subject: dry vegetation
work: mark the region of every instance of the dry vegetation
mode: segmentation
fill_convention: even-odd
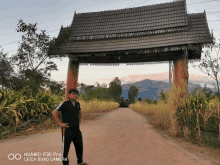
[[[133,109],[138,113],[145,115],[149,119],[149,123],[155,125],[160,129],[169,131],[170,135],[177,137],[183,137],[189,141],[195,142],[199,144],[205,143],[216,148],[220,148],[220,137],[209,136],[214,129],[217,136],[218,132],[220,119],[219,116],[219,105],[220,103],[218,97],[206,98],[204,94],[197,95],[193,94],[187,96],[178,103],[176,108],[174,111],[174,103],[178,98],[178,93],[183,92],[179,89],[175,89],[175,92],[169,91],[164,94],[166,99],[157,101],[157,104],[149,104],[143,101],[141,102],[138,101],[134,104],[130,104],[129,108]],[[53,95],[49,92],[43,91],[33,98],[26,99],[21,93],[11,92],[5,92],[0,95],[1,100],[0,103],[0,128],[1,134],[7,131],[11,131],[8,133],[3,135],[0,140],[11,138],[21,135],[26,135],[43,131],[52,131],[59,128],[51,113],[54,108],[62,101],[64,100],[64,97]],[[120,105],[116,102],[95,100],[91,101],[84,101],[79,96],[78,101],[80,102],[82,115],[81,123],[94,119],[104,113],[117,109]],[[35,117],[35,121],[27,123],[31,117]],[[61,121],[61,113],[59,117]],[[29,116],[29,119],[26,117]]]
[[[178,95],[183,93],[183,88],[175,88],[174,91],[169,91],[165,93],[166,100],[159,100],[157,104],[148,104],[144,102],[140,102],[138,101],[134,104],[130,104],[129,107],[135,110],[135,111],[144,115],[151,120],[152,124],[156,125],[159,129],[167,130],[171,136],[178,137],[184,137],[188,141],[199,144],[206,144],[215,148],[220,148],[220,143],[219,126],[220,122],[219,109],[220,102],[218,96],[206,97],[204,93],[200,92],[199,96],[192,92],[190,95],[181,95],[186,97],[184,98],[180,98],[181,101],[177,103],[176,109],[174,109],[174,103],[179,99]]]

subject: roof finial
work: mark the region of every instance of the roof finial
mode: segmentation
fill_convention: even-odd
[[[69,26],[73,25],[73,21],[76,14],[76,9],[74,13],[74,14],[71,25]]]

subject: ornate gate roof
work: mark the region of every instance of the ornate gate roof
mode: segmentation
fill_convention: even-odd
[[[145,6],[125,9],[95,12],[74,14],[73,20],[70,26],[61,28],[58,38],[69,29],[71,36],[67,44],[62,45],[63,53],[68,54],[74,54],[79,57],[87,54],[101,53],[118,51],[123,52],[134,50],[139,50],[139,52],[148,53],[153,51],[155,52],[159,51],[163,52],[179,50],[190,44],[198,44],[211,43],[213,40],[208,27],[206,13],[187,14],[186,5],[186,0],[181,0],[179,1]]]

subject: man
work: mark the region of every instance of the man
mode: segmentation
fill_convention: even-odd
[[[62,159],[63,165],[69,165],[69,163],[68,154],[71,142],[73,141],[75,148],[77,159],[77,161],[78,165],[87,165],[89,164],[83,162],[83,149],[82,134],[79,128],[80,118],[81,109],[80,104],[78,101],[76,101],[78,93],[80,93],[75,89],[71,89],[69,90],[70,98],[68,98],[68,101],[64,101],[59,104],[53,111],[52,114],[54,118],[58,123],[59,126],[61,126],[62,138],[63,145],[62,152]],[[58,115],[58,111],[60,111],[62,115],[62,124],[59,120]]]

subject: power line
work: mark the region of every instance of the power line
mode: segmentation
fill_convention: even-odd
[[[138,3],[139,4],[143,3],[147,1],[150,1],[148,0]],[[127,7],[125,8],[127,8],[137,5],[136,3],[135,5],[134,5]]]
[[[211,12],[205,12],[208,13],[220,12],[220,11],[215,11]]]
[[[13,43],[21,40],[17,40],[17,41],[12,42],[4,44],[5,45],[0,45],[2,46]]]
[[[220,20],[210,20],[212,21],[207,21],[209,22],[220,21]]]
[[[211,15],[213,14],[219,14],[220,12],[220,11],[216,12],[214,13],[214,11]],[[210,15],[209,13],[206,15]]]
[[[7,43],[3,45],[0,46],[2,46],[7,45],[11,43],[13,43],[21,40],[16,40],[18,41],[12,41],[14,42]],[[55,29],[57,30],[53,30],[46,33],[48,33],[59,30],[60,29]]]
[[[201,3],[211,2],[220,1],[218,0],[214,0],[216,1],[211,0],[211,1],[198,2],[196,3],[186,4],[189,5]]]

